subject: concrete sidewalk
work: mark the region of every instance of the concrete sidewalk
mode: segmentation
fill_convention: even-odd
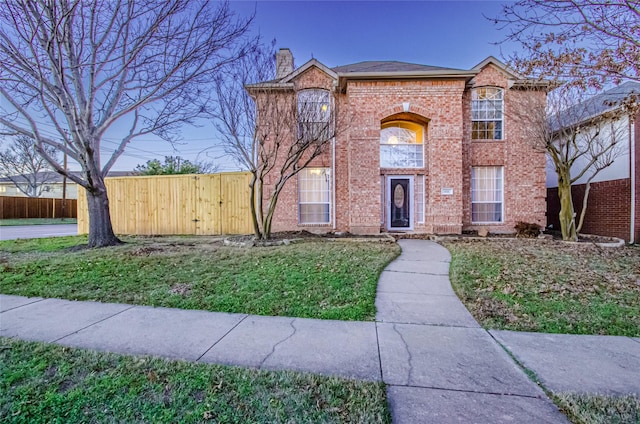
[[[448,277],[450,254],[436,243],[418,240],[400,240],[403,253],[382,272],[378,287],[376,322],[353,322],[258,316],[91,302],[82,302],[0,295],[0,335],[128,354],[149,354],[163,357],[277,370],[284,369],[384,382],[388,385],[388,395],[394,423],[507,423],[562,423],[567,421],[537,385],[531,382],[500,345],[504,346],[525,366],[534,371],[549,389],[556,391],[623,393],[640,393],[640,339],[620,337],[553,335],[499,331],[488,332],[480,327],[452,291]]]

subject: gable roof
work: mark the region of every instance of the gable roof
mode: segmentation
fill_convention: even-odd
[[[295,70],[291,73],[280,80],[280,82],[285,83],[291,82],[294,78],[312,67],[316,67],[334,79],[337,78],[337,74],[330,68],[318,61],[317,59],[313,58]]]
[[[615,110],[623,106],[623,102],[632,95],[639,96],[633,100],[637,103],[640,102],[640,83],[629,81],[594,96],[586,100],[565,109],[552,117],[551,124],[553,130],[559,129],[560,124],[569,126],[581,124],[607,112]]]
[[[636,82],[628,81],[593,97],[585,102],[587,105],[586,109],[597,115],[620,106],[623,101],[632,95],[640,96],[640,83]],[[636,99],[637,103],[640,99]]]
[[[293,79],[314,66],[338,82],[339,89],[345,89],[348,80],[364,80],[415,79],[429,79],[433,78],[440,79],[463,79],[469,82],[487,66],[491,64],[506,74],[513,84],[524,86],[548,85],[548,81],[537,81],[524,79],[495,57],[490,56],[471,69],[465,69],[451,68],[397,61],[365,61],[329,68],[316,59],[312,59],[282,78],[245,85],[250,92],[252,88],[275,89],[293,89]]]
[[[448,68],[426,65],[397,61],[364,61],[361,62],[339,66],[332,68],[333,71],[339,74],[360,73],[364,73],[368,72],[372,73],[391,72],[432,72],[437,71],[441,72],[458,71],[463,71],[459,69]]]

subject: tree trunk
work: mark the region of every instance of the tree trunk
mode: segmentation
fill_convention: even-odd
[[[590,189],[590,183],[591,179],[589,179],[586,184],[585,189],[583,200],[582,208],[578,224],[577,225],[576,232],[580,232],[584,223],[584,219],[586,215],[588,200]]]
[[[263,222],[263,228],[262,239],[267,240],[271,238],[271,231],[272,221],[277,203],[278,197],[281,189],[276,188],[269,203],[268,210]]]
[[[109,202],[106,187],[102,178],[94,180],[94,187],[90,190],[86,190],[86,195],[88,208],[89,222],[89,235],[88,246],[92,248],[99,247],[114,246],[122,243],[114,234],[110,217]]]
[[[565,182],[560,179],[558,187],[558,194],[560,201],[560,206],[559,219],[563,240],[568,241],[577,241],[577,235],[575,223],[575,214],[572,199],[571,184]]]
[[[257,203],[256,194],[257,192],[255,187],[257,179],[256,173],[252,172],[252,179],[250,183],[250,208],[254,230],[254,234],[257,240],[261,238],[260,226],[259,228],[257,213],[256,208],[256,201]]]

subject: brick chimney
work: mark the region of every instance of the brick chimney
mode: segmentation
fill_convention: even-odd
[[[292,72],[294,68],[293,56],[291,51],[287,48],[281,48],[276,54],[276,78],[279,79],[283,78]]]

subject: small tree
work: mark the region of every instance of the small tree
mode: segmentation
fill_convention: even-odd
[[[0,17],[0,96],[6,106],[0,106],[0,122],[9,133],[26,135],[34,140],[36,150],[60,173],[86,189],[89,217],[89,247],[114,245],[120,242],[113,232],[104,177],[135,137],[154,134],[167,141],[173,141],[181,124],[191,122],[206,111],[210,90],[206,88],[220,69],[243,55],[247,44],[246,35],[250,20],[237,20],[227,3],[202,0],[123,1],[80,0],[12,0],[1,4]],[[69,173],[48,153],[46,146],[53,146],[81,165],[81,174]],[[102,158],[101,140],[116,124],[123,137],[110,157]]]
[[[216,87],[219,109],[214,117],[214,123],[224,140],[226,153],[233,157],[240,165],[251,172],[250,193],[250,206],[256,239],[270,239],[272,223],[279,196],[287,182],[327,150],[340,125],[336,121],[338,104],[333,93],[328,90],[318,94],[309,91],[307,96],[299,97],[293,89],[285,89],[277,84],[259,82],[273,80],[275,73],[274,52],[273,45],[269,47],[260,46],[244,58],[223,78],[218,78]]]
[[[591,181],[604,169],[608,167],[624,152],[623,145],[627,123],[623,118],[634,112],[634,103],[627,100],[616,102],[607,101],[602,95],[588,98],[583,90],[574,87],[566,86],[555,90],[548,95],[546,108],[541,103],[522,108],[527,114],[525,118],[531,123],[526,127],[527,135],[534,146],[545,150],[550,164],[557,175],[560,205],[559,220],[563,240],[575,241],[584,223]],[[572,186],[581,180],[585,182],[585,191],[581,212],[577,223],[572,196]]]
[[[7,148],[0,152],[0,174],[7,178],[23,193],[29,197],[40,197],[45,184],[55,179],[56,174],[48,162],[36,151],[33,140],[25,136],[16,136]],[[57,153],[55,148],[51,146],[45,146],[45,150],[46,154],[53,158],[57,158]]]
[[[521,0],[504,5],[501,15],[492,19],[499,27],[507,32],[506,41],[516,41],[520,46],[519,52],[512,57],[511,64],[524,75],[538,75],[543,78],[562,79],[571,85],[585,87],[590,86],[598,88],[609,81],[619,83],[625,79],[640,81],[640,7],[639,1],[618,0],[602,1],[588,0],[584,1],[564,0]]]
[[[165,156],[164,163],[162,163],[157,159],[149,160],[143,165],[137,165],[134,171],[141,175],[164,175],[187,174],[195,174],[214,173],[217,167],[211,163],[205,162],[200,162],[195,164],[178,156]]]

